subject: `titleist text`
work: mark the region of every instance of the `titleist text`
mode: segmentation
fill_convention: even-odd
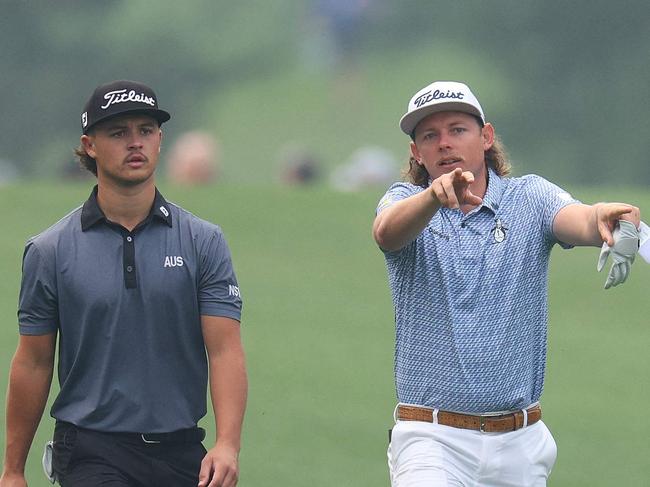
[[[464,99],[464,93],[460,92],[455,92],[447,91],[446,93],[436,89],[433,92],[429,91],[421,95],[414,100],[415,107],[419,107],[433,100],[442,99]]]
[[[139,102],[147,104],[151,106],[155,106],[156,102],[154,98],[146,96],[144,93],[138,94],[133,89],[127,93],[126,89],[121,90],[112,91],[105,94],[103,99],[107,100],[106,104],[101,106],[101,109],[105,109],[112,105],[125,102]]]

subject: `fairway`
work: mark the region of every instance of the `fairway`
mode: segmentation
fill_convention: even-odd
[[[324,188],[305,189],[255,186],[217,186],[187,189],[160,185],[165,198],[222,227],[229,243],[244,302],[242,330],[249,368],[250,392],[241,456],[241,487],[327,487],[389,486],[385,450],[395,399],[392,371],[394,329],[393,316],[383,257],[372,241],[371,230],[374,208],[384,189],[351,194],[337,193]],[[647,486],[650,475],[650,424],[646,421],[645,406],[650,403],[649,359],[650,331],[650,265],[637,258],[627,284],[604,291],[605,273],[596,273],[597,248],[563,251],[556,247],[551,262],[549,308],[549,348],[546,386],[542,399],[544,419],[558,442],[558,458],[549,487]],[[26,239],[47,227],[86,200],[92,184],[50,182],[0,187],[4,226],[0,239],[0,308],[0,389],[5,390],[9,365],[17,340],[16,310],[23,247]],[[569,188],[583,202],[624,200],[639,205],[645,220],[650,223],[650,194],[637,190],[596,190]],[[47,485],[40,468],[41,448],[53,429],[53,420],[46,413],[28,461],[27,478],[30,486]],[[211,412],[201,423],[208,431],[207,444],[215,438]],[[0,427],[0,439],[4,453],[4,425]],[[4,400],[0,410],[4,419]]]

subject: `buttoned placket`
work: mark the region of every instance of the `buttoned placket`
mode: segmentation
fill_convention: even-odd
[[[123,263],[125,287],[128,289],[132,289],[137,287],[135,256],[135,247],[133,232],[123,231]]]

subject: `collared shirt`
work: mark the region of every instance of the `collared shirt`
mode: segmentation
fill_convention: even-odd
[[[554,217],[560,209],[577,201],[559,187],[535,175],[503,179],[490,169],[487,190],[481,205],[464,215],[459,209],[441,208],[415,240],[398,251],[385,253],[396,323],[395,376],[398,401],[453,411],[480,413],[521,409],[539,400],[543,388],[547,337],[547,283],[550,252],[557,240],[552,231]],[[395,183],[379,202],[377,213],[399,200],[421,192],[423,188],[407,183]]]
[[[98,431],[165,432],[192,427],[205,415],[208,371],[200,315],[221,316],[240,320],[241,298],[228,247],[219,228],[166,201],[157,191],[149,216],[131,232],[107,220],[96,202],[96,187],[87,201],[44,232],[28,240],[25,250],[18,316],[20,333],[26,335],[60,334],[58,372],[60,391],[50,412],[54,418]]]

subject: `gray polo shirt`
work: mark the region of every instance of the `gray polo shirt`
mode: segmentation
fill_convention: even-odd
[[[59,333],[59,355],[58,372],[60,391],[50,412],[54,418],[99,431],[122,432],[167,432],[194,426],[206,413],[208,370],[200,319],[201,315],[220,316],[240,320],[242,303],[227,244],[219,227],[203,220],[164,199],[157,190],[150,215],[131,232],[107,220],[98,205],[96,187],[86,202],[47,230],[27,242],[23,260],[23,272],[18,314],[20,333],[24,335]]]

